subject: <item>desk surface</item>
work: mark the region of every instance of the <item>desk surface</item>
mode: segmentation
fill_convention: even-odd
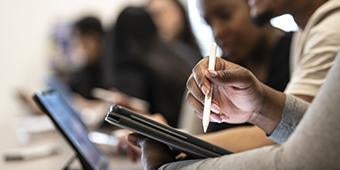
[[[0,141],[0,154],[1,158],[0,163],[0,169],[3,170],[41,169],[58,170],[62,169],[66,163],[74,154],[74,153],[70,146],[66,142],[58,132],[52,132],[36,135],[32,138],[28,144],[23,145],[18,143],[16,135],[16,128],[18,123],[20,123],[20,118],[23,114],[9,114],[1,113],[2,118],[0,118],[0,132],[1,136]],[[60,151],[58,154],[42,158],[32,160],[22,161],[4,161],[3,156],[5,151],[9,149],[27,147],[34,146],[38,146],[46,143],[51,144],[55,144],[60,147]],[[140,163],[133,163],[126,158],[121,157],[117,156],[112,157],[108,157],[110,161],[110,169],[115,170],[134,170],[141,169]]]

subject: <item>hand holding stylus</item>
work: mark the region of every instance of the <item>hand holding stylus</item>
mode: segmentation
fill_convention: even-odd
[[[195,66],[192,73],[187,82],[188,93],[187,98],[188,102],[191,103],[198,116],[203,118],[203,123],[205,128],[209,123],[209,119],[215,122],[240,123],[249,122],[251,116],[260,113],[263,105],[264,88],[268,88],[255,78],[255,76],[248,70],[236,64],[230,62],[221,58],[216,58],[215,71],[207,69],[210,61],[206,58],[204,58]],[[211,95],[211,103],[209,100],[209,95]],[[208,101],[206,102],[205,97],[208,96]],[[206,111],[204,111],[204,107],[206,107]]]

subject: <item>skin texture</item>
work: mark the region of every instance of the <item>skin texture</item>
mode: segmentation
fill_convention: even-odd
[[[273,142],[267,138],[265,132],[261,129],[255,126],[253,127],[242,127],[236,128],[205,134],[198,136],[198,138],[199,138],[213,144],[235,153],[245,151],[250,149],[257,148],[268,145],[273,144]]]
[[[248,70],[240,66],[225,60],[218,58],[216,61],[215,71],[207,71],[208,59],[203,59],[195,66],[187,84],[188,92],[187,99],[192,105],[197,113],[202,113],[203,111],[204,95],[210,93],[209,89],[213,86],[212,96],[213,95],[211,119],[218,122],[235,123],[241,123],[250,122],[262,128],[269,135],[281,119],[281,113],[285,99],[284,94],[270,88],[262,83]]]

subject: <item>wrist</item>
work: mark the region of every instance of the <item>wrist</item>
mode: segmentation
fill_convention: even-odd
[[[248,121],[248,122],[257,126],[263,130],[268,134],[271,134],[277,125],[278,125],[282,118],[282,111],[284,106],[285,100],[285,94],[281,92],[279,92],[265,85],[263,85],[263,90],[262,103],[260,108],[258,112],[254,112],[250,117]]]

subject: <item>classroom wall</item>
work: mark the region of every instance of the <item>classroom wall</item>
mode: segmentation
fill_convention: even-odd
[[[70,21],[77,18],[83,14],[97,14],[103,21],[105,25],[109,25],[123,7],[129,4],[139,5],[146,0],[100,0],[98,1],[90,0],[31,0],[27,1],[23,0],[1,0],[0,3],[0,107],[0,128],[6,128],[15,122],[16,118],[15,115],[21,114],[26,111],[20,109],[14,99],[14,92],[17,87],[24,86],[34,89],[38,87],[42,79],[47,73],[48,37],[52,24],[59,20],[65,20]]]

